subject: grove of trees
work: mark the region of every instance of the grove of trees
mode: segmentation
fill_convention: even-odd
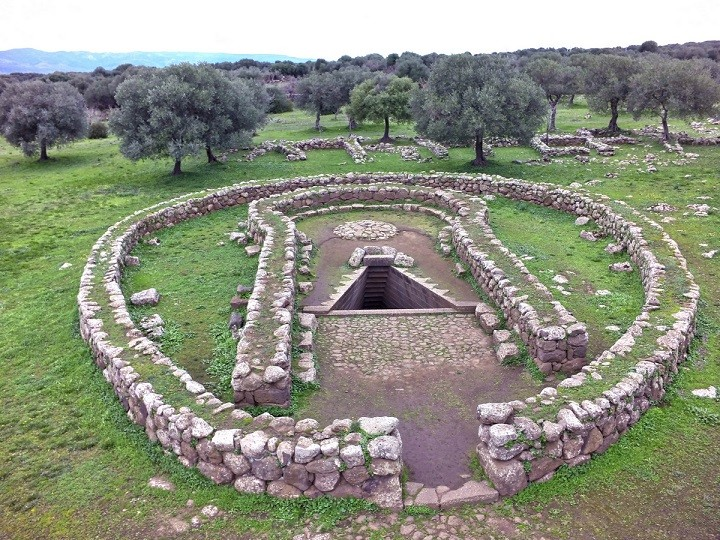
[[[84,136],[92,117],[92,136],[105,136],[107,117],[113,132],[119,137],[121,153],[132,160],[168,156],[174,160],[173,174],[180,174],[182,158],[204,150],[209,163],[217,161],[215,151],[247,145],[256,129],[262,126],[268,113],[283,113],[298,107],[315,116],[315,129],[320,130],[321,115],[346,113],[349,130],[366,121],[385,123],[382,141],[390,141],[390,122],[414,122],[419,134],[450,145],[474,145],[474,165],[486,163],[483,144],[487,136],[506,136],[527,140],[546,120],[548,129],[554,131],[558,104],[566,100],[570,106],[575,95],[584,94],[591,111],[610,115],[607,132],[619,133],[619,117],[625,110],[637,118],[650,115],[658,117],[665,139],[671,136],[667,119],[717,115],[720,98],[720,41],[664,45],[648,40],[639,45],[601,49],[531,49],[490,55],[391,53],[385,57],[376,53],[355,57],[345,55],[335,60],[319,59],[302,63],[245,60],[212,64],[181,64],[159,69],[124,64],[113,69],[96,68],[92,73],[0,74],[0,133],[12,144],[20,147],[28,156],[39,152],[41,160],[47,159],[47,147],[67,143]]]
[[[181,174],[181,159],[204,148],[209,162],[216,161],[212,148],[231,148],[249,142],[252,132],[263,123],[269,99],[263,88],[250,81],[240,79],[232,82],[224,75],[210,65],[180,64],[161,69],[148,69],[128,79],[118,86],[116,97],[118,107],[110,117],[110,129],[121,139],[120,152],[131,160],[153,157],[169,156],[174,159],[173,175]]]
[[[699,62],[670,59],[654,55],[642,60],[637,74],[633,76],[630,82],[631,89],[627,97],[628,109],[636,119],[646,112],[654,113],[660,116],[664,140],[670,140],[668,117],[670,113],[681,118],[712,114],[720,101],[720,86],[717,81],[713,80],[705,65]]]

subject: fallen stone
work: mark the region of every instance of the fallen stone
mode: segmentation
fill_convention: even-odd
[[[310,292],[313,288],[313,283],[311,282],[298,282],[298,288],[300,292],[305,294]]]
[[[149,479],[148,484],[149,487],[155,488],[167,491],[174,491],[175,487],[173,483],[168,480],[161,477],[153,477]]]
[[[632,272],[633,268],[630,262],[621,262],[617,263],[609,264],[609,269],[614,272]]]
[[[210,519],[214,518],[218,516],[220,512],[218,507],[213,505],[205,505],[201,510],[201,514]]]
[[[251,246],[246,246],[245,249],[246,254],[250,257],[255,256],[259,254],[262,248],[258,245],[249,245]]]
[[[395,257],[394,261],[394,265],[400,267],[406,267],[408,268],[414,266],[414,259],[408,256],[403,253],[398,252]]]
[[[348,261],[349,266],[353,268],[357,268],[361,265],[366,252],[363,248],[357,247],[353,252],[350,257]]]
[[[240,297],[241,296],[235,295],[237,296],[233,296],[230,302],[230,305],[233,310],[236,310],[248,304],[248,299]]]
[[[244,326],[244,318],[242,314],[238,312],[233,311],[230,316],[228,324],[228,329],[233,330],[237,330]]]
[[[478,482],[471,479],[461,487],[443,494],[440,499],[440,508],[445,509],[464,504],[487,503],[492,503],[499,500],[499,494],[497,490],[492,488],[485,482]]]
[[[127,255],[126,257],[125,255],[124,262],[125,266],[138,266],[140,265],[140,261],[139,257]]]
[[[482,329],[488,334],[492,335],[492,333],[500,327],[500,321],[495,313],[482,313],[478,318],[479,323]]]
[[[588,241],[595,242],[599,239],[592,233],[593,232],[582,230],[579,236]]]
[[[497,346],[510,340],[512,333],[508,330],[502,329],[500,330],[495,330],[492,335],[493,339],[493,345]]]
[[[589,218],[585,216],[579,216],[575,221],[575,225],[578,226],[583,226],[590,222],[590,218]]]
[[[360,417],[358,421],[360,429],[372,436],[381,435],[388,435],[397,428],[399,421],[396,417]]]
[[[692,394],[697,397],[715,399],[718,397],[717,390],[715,386],[711,386],[706,389],[698,389],[692,390]]]
[[[157,305],[160,299],[160,295],[155,288],[150,288],[133,294],[130,299],[131,304],[139,306],[145,305],[149,305],[153,306]]]
[[[496,354],[499,362],[502,364],[514,358],[518,357],[520,353],[519,349],[515,343],[510,342],[506,342],[501,344],[497,347]]]

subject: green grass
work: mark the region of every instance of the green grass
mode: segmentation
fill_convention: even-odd
[[[245,254],[244,246],[229,241],[227,233],[237,230],[237,222],[247,219],[247,206],[217,212],[164,229],[153,235],[161,241],[158,246],[140,242],[131,253],[140,257],[140,266],[126,268],[122,285],[126,297],[133,293],[151,287],[156,287],[161,295],[161,302],[155,307],[132,308],[131,312],[136,322],[142,317],[157,313],[167,322],[174,323],[167,328],[172,331],[162,338],[162,350],[178,365],[189,371],[197,381],[215,384],[206,374],[206,364],[210,361],[209,352],[213,349],[218,326],[226,326],[231,312],[230,303],[238,284],[253,285],[257,268],[257,258],[250,258]],[[168,337],[183,344],[168,348]]]
[[[628,259],[626,253],[611,256],[603,251],[609,239],[590,242],[579,239],[580,230],[598,231],[592,222],[582,227],[574,225],[575,216],[547,208],[499,197],[487,203],[490,210],[490,222],[498,238],[519,257],[524,258],[525,265],[579,321],[586,324],[590,338],[588,357],[596,356],[613,344],[634,320],[644,303],[644,294],[638,272],[628,273],[616,273],[609,270],[608,265]],[[568,279],[568,283],[561,285],[570,295],[562,294],[553,278],[559,274]],[[612,294],[598,297],[595,293],[600,290],[610,290]],[[609,331],[604,328],[609,325],[619,326],[622,331]],[[528,212],[534,216],[532,220],[527,219]]]
[[[376,162],[354,166],[343,151],[309,152],[307,162],[289,163],[273,153],[250,163],[240,161],[242,154],[231,154],[225,164],[207,165],[201,157],[183,160],[183,176],[170,177],[171,160],[129,162],[119,155],[115,139],[84,141],[51,152],[49,163],[24,158],[20,151],[0,141],[0,359],[4,373],[0,380],[0,536],[11,538],[142,538],[154,535],[169,516],[191,517],[185,501],[194,499],[197,508],[212,503],[227,512],[226,517],[202,529],[200,534],[217,538],[250,537],[290,538],[309,522],[327,528],[343,523],[366,504],[343,501],[276,501],[263,497],[240,496],[230,487],[217,487],[149,442],[143,431],[131,424],[78,335],[75,299],[81,270],[94,242],[111,224],[139,209],[186,193],[248,180],[259,181],[282,177],[355,171],[470,171],[471,149],[452,149],[449,159],[426,164],[403,162],[394,154],[375,154]],[[683,367],[664,405],[651,410],[617,445],[579,470],[569,470],[550,483],[535,486],[507,504],[519,516],[541,513],[546,538],[709,538],[720,529],[717,462],[720,458],[720,429],[705,422],[720,413],[720,403],[693,397],[689,391],[720,382],[720,259],[705,259],[702,252],[720,248],[720,219],[717,212],[708,217],[682,216],[686,204],[701,202],[697,196],[715,196],[709,203],[717,205],[720,150],[713,148],[692,148],[701,158],[687,165],[667,164],[653,174],[638,172],[639,166],[621,165],[620,160],[652,153],[667,159],[657,144],[622,148],[617,157],[582,164],[570,158],[535,167],[512,162],[538,157],[530,148],[499,148],[484,173],[563,184],[599,179],[604,181],[591,190],[643,209],[655,202],[666,201],[680,208],[666,229],[678,242],[703,293],[703,340],[697,342],[692,362]],[[315,135],[310,117],[293,112],[268,125],[258,138],[304,139]],[[578,105],[558,111],[558,128],[569,131],[579,125],[602,127],[608,120],[597,115],[584,122],[584,109]],[[147,479],[160,473],[176,483],[175,493],[147,489]],[[343,134],[342,121],[326,117],[324,137]],[[380,138],[380,126],[369,125],[357,133]],[[227,304],[233,291],[222,291],[222,304],[208,303],[211,312]],[[381,532],[384,538],[399,538],[398,526],[387,526]],[[458,516],[473,516],[478,509],[457,509]],[[604,179],[607,171],[618,172],[618,179]],[[627,117],[620,117],[623,129],[632,126]],[[73,263],[71,269],[58,270],[63,262]],[[391,135],[411,127],[392,128]],[[183,319],[170,317],[182,328]]]

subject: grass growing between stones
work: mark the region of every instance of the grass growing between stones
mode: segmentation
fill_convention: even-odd
[[[602,238],[597,242],[589,242],[578,237],[581,230],[596,230],[592,222],[582,227],[574,225],[575,216],[543,207],[499,197],[488,202],[491,225],[497,236],[510,250],[523,259],[525,265],[579,321],[586,324],[590,337],[588,357],[592,357],[609,348],[633,321],[640,311],[644,301],[644,294],[638,272],[626,273],[611,272],[608,268],[610,264],[627,260],[627,254],[610,255],[603,252],[608,240]],[[605,328],[612,325],[619,328],[609,330]],[[604,295],[603,290],[611,294]]]
[[[239,495],[232,488],[215,486],[147,441],[144,432],[130,422],[78,336],[75,300],[81,269],[93,243],[112,223],[140,208],[192,191],[244,181],[313,174],[380,170],[469,172],[472,149],[451,149],[450,158],[427,164],[402,162],[397,155],[378,154],[375,162],[355,167],[343,151],[309,152],[307,162],[289,164],[279,155],[264,156],[253,163],[241,162],[241,154],[232,154],[226,163],[209,166],[200,157],[183,160],[183,176],[170,177],[170,160],[129,162],[119,155],[115,139],[83,141],[50,153],[50,163],[37,163],[0,140],[0,357],[4,375],[0,379],[0,536],[11,538],[144,538],[164,535],[171,517],[189,521],[205,503],[219,505],[225,516],[202,527],[198,534],[216,538],[289,538],[307,528],[343,526],[348,534],[359,529],[351,517],[367,505],[348,501],[280,501]],[[549,483],[535,486],[503,507],[508,514],[525,519],[539,513],[537,538],[714,538],[718,532],[720,430],[702,420],[720,412],[720,402],[692,397],[691,390],[720,382],[720,258],[706,259],[701,253],[720,248],[720,219],[716,211],[708,217],[685,216],[686,206],[714,196],[708,202],[717,207],[720,152],[715,148],[688,148],[701,156],[688,164],[660,166],[657,173],[638,172],[640,165],[623,165],[619,162],[651,153],[670,159],[654,141],[647,146],[622,147],[616,157],[583,164],[569,158],[545,165],[522,165],[512,161],[538,158],[536,152],[526,148],[497,149],[484,173],[562,184],[603,180],[591,190],[625,201],[641,211],[654,202],[666,201],[678,207],[664,227],[677,240],[703,293],[706,337],[698,343],[693,362],[685,364],[663,406],[652,409],[610,450],[581,469],[567,471]],[[259,137],[304,139],[314,135],[311,117],[294,112],[261,132]],[[607,126],[607,118],[597,115],[585,121],[584,107],[559,108],[559,129]],[[490,515],[497,510],[471,507],[450,511],[480,530],[476,514]],[[373,512],[368,519],[379,522],[377,536],[400,539],[399,528]],[[147,479],[161,473],[176,484],[174,493],[148,489]],[[341,120],[331,133],[333,117],[326,117],[324,136],[342,134]],[[371,125],[360,132],[379,138],[382,130]],[[74,265],[66,271],[57,269],[66,261]],[[619,178],[605,179],[605,172],[619,173]],[[621,117],[621,127],[630,127],[627,117]],[[686,123],[675,123],[674,129],[687,129]],[[430,519],[416,514],[416,524]],[[190,498],[196,507],[185,507]]]
[[[136,323],[143,317],[158,313],[169,326],[171,335],[181,342],[168,351],[166,335],[161,340],[164,353],[172,357],[176,365],[188,370],[195,380],[217,387],[217,382],[208,377],[206,369],[211,359],[210,352],[216,346],[219,335],[218,327],[226,326],[231,311],[230,301],[238,284],[253,285],[257,268],[257,258],[249,258],[241,245],[229,241],[227,233],[237,230],[237,222],[247,218],[247,206],[215,212],[203,217],[183,222],[152,235],[161,241],[158,247],[141,241],[131,253],[140,257],[140,266],[126,268],[122,285],[125,296],[154,286],[161,293],[161,302],[156,306],[135,307],[131,310]]]

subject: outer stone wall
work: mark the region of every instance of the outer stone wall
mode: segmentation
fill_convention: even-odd
[[[348,183],[355,186],[344,200],[373,199],[372,191],[361,186],[381,181],[459,190],[469,194],[495,194],[532,202],[593,219],[603,231],[624,247],[640,273],[645,291],[645,305],[632,326],[609,350],[559,385],[560,391],[550,387],[524,401],[478,405],[480,443],[477,450],[480,460],[501,496],[517,492],[531,481],[548,479],[561,464],[577,465],[611,446],[665,390],[664,386],[686,356],[693,334],[699,291],[676,244],[656,224],[621,203],[600,200],[550,185],[472,175],[348,175],[340,177],[326,176],[288,180],[266,185],[243,184],[146,209],[112,226],[93,247],[82,277],[78,300],[81,333],[132,421],[144,427],[149,437],[217,483],[232,483],[240,492],[264,492],[283,497],[329,495],[364,497],[390,508],[402,506],[399,476],[402,463],[402,445],[395,418],[368,418],[355,422],[343,418],[322,429],[313,421],[263,415],[254,419],[229,403],[223,403],[170,360],[132,324],[119,284],[125,259],[140,238],[162,228],[220,209],[302,188]],[[293,226],[278,216],[263,229],[259,221],[254,233],[268,245],[266,262],[271,265],[269,240],[283,241],[284,275],[278,305],[262,305],[262,286],[252,293],[259,304],[249,311],[250,322],[264,318],[274,307],[279,336],[274,344],[278,365],[259,363],[262,383],[279,390],[289,377],[284,329],[286,313],[292,316]],[[172,404],[142,377],[150,368],[167,370],[168,387],[187,392],[186,406]],[[465,251],[478,268],[488,270],[489,262],[474,259],[473,240],[457,222],[453,224],[453,237],[459,252]],[[635,362],[623,378],[604,372],[605,366],[623,360]],[[588,385],[592,374],[591,398],[573,401],[574,387]],[[645,223],[653,238],[651,243],[630,216]],[[500,278],[498,283],[510,303],[516,298]],[[668,290],[672,287],[685,291],[668,304]],[[449,200],[445,203],[460,215],[463,205]],[[261,286],[268,271],[260,267],[257,281]],[[663,265],[650,248],[663,250]],[[524,310],[516,303],[519,328]],[[285,225],[285,236],[272,229],[277,225]]]

